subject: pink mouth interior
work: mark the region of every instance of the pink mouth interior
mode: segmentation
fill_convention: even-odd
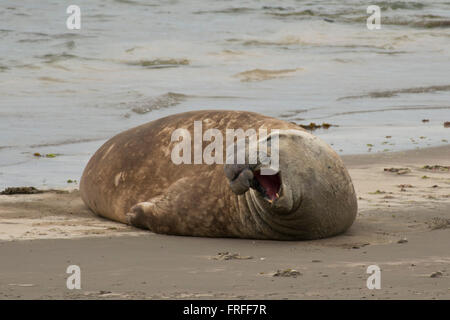
[[[274,200],[278,198],[277,194],[279,194],[281,185],[281,181],[279,173],[278,173],[274,175],[261,175],[260,171],[254,171],[254,176],[262,187],[264,188],[266,195],[266,196],[270,198],[270,200]]]

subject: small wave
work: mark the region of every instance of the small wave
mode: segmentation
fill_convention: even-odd
[[[136,1],[128,0],[113,0],[118,3],[131,4],[136,5],[140,5],[140,3]]]
[[[322,117],[316,118],[314,119],[322,119],[339,116],[346,115],[362,114],[367,113],[389,112],[392,111],[407,111],[428,110],[441,110],[450,109],[450,106],[401,106],[399,107],[387,108],[371,110],[360,110],[344,112],[336,113]]]
[[[46,37],[50,36],[49,34],[40,32],[22,32],[23,34],[35,36]]]
[[[45,76],[43,77],[39,77],[38,80],[48,82],[63,83],[68,81],[65,81],[65,80],[52,77]]]
[[[391,10],[405,9],[406,10],[415,10],[422,9],[427,5],[425,4],[420,2],[404,1],[379,1],[372,4],[379,6],[382,11]]]
[[[0,65],[0,72],[4,72],[10,69],[10,68],[6,66]]]
[[[14,67],[19,68],[34,70],[38,70],[42,68],[38,66],[33,64],[19,64],[21,65],[17,65]]]
[[[440,20],[424,19],[419,20],[412,18],[414,19],[406,19],[403,17],[386,17],[382,19],[382,25],[404,26],[416,28],[432,29],[435,28],[446,28],[450,27],[450,20],[443,18],[438,19]],[[357,22],[357,23],[366,21],[366,17],[358,17],[360,18],[347,19],[348,22]]]
[[[257,9],[246,7],[230,7],[232,8],[228,8],[213,10],[204,10],[192,12],[195,14],[204,14],[208,13],[219,14],[228,14],[247,13],[252,12],[256,10]]]
[[[354,60],[346,58],[335,58],[331,60],[341,63],[353,63],[354,61]]]
[[[279,115],[280,118],[291,118],[295,117],[300,114],[309,111],[306,109],[300,109],[298,110],[289,110]],[[295,120],[303,120],[303,118],[295,118]]]
[[[450,26],[450,20],[427,20],[425,21],[420,21],[412,23],[412,26],[420,28],[424,28],[428,29],[435,28],[449,28]]]
[[[23,39],[16,41],[19,43],[31,43],[46,42],[50,40],[51,39],[41,38],[39,39]]]
[[[394,55],[403,54],[407,54],[411,52],[405,51],[379,51],[375,53],[377,54]]]
[[[233,39],[229,39],[226,41],[235,42],[241,42],[245,46],[278,46],[282,47],[289,46],[300,46],[321,47],[325,47],[339,49],[358,49],[381,50],[391,50],[394,48],[390,45],[376,45],[361,43],[355,44],[347,43],[342,40],[338,40],[341,42],[336,43],[334,38],[324,39],[314,39],[314,37],[310,36],[306,39],[301,39],[299,36],[291,35],[281,37],[270,39],[249,39],[245,40]]]
[[[401,9],[406,10],[418,10],[428,6],[422,3],[416,2],[396,1],[392,2],[384,1],[373,4],[380,6],[381,11],[385,13],[382,17],[382,25],[394,25],[428,29],[437,28],[446,28],[450,27],[450,21],[447,17],[431,14],[422,14],[411,16],[403,14],[402,16],[389,16],[389,11],[393,11]],[[367,20],[367,15],[364,14],[364,10],[357,9],[350,7],[334,12],[326,12],[308,9],[299,11],[293,11],[289,10],[283,11],[270,11],[265,13],[276,18],[294,18],[304,19],[311,18],[322,19],[328,22],[353,23],[365,23]]]
[[[156,59],[154,60],[147,60],[131,61],[125,62],[125,64],[133,66],[139,66],[152,69],[167,68],[171,68],[180,66],[185,65],[189,65],[190,61],[186,59]]]
[[[42,62],[49,64],[51,64],[57,62],[75,59],[87,61],[94,60],[99,60],[94,58],[89,58],[63,52],[64,53],[53,54],[53,53],[35,57],[41,59],[45,60]],[[72,46],[66,42],[66,46],[68,47]]]
[[[103,19],[98,21],[103,21],[109,19],[115,18],[118,16],[110,14],[106,14],[98,13],[100,14],[85,15],[84,17],[88,18]]]
[[[241,56],[246,54],[246,52],[242,51],[226,49],[219,52],[213,52],[209,53],[209,55],[223,57],[232,57]]]
[[[445,17],[437,15],[429,14],[424,14],[420,15],[415,15],[416,17],[424,19],[445,19]]]
[[[166,108],[171,107],[177,105],[189,97],[183,94],[168,92],[168,93],[152,98],[148,99],[138,102],[133,102],[134,107],[132,107],[132,111],[138,114],[145,114],[152,111]]]
[[[342,9],[335,12],[326,12],[317,10],[313,10],[309,9],[297,11],[293,10],[281,11],[282,12],[272,11],[266,12],[267,15],[272,16],[276,18],[292,18],[294,19],[298,17],[303,19],[308,18],[318,18],[323,19],[328,22],[334,22],[334,19],[337,19],[341,17],[361,14],[361,12],[365,13],[365,10],[357,9],[353,7],[349,6],[348,8]]]
[[[138,1],[132,0],[113,0],[118,3],[131,5],[146,6],[150,6],[155,7],[159,6],[158,4],[142,3]]]
[[[304,45],[308,44],[297,37],[285,37],[285,38],[277,40],[261,40],[255,39],[243,41],[243,45],[246,46],[273,46],[294,45]]]
[[[436,28],[446,28],[450,27],[450,20],[444,17],[440,17],[438,20],[434,19],[417,17],[405,18],[405,16],[397,16],[393,17],[382,17],[381,21],[382,25],[403,26],[417,28],[431,29]],[[365,23],[367,19],[367,16],[358,16],[360,17],[344,18],[340,19],[340,22],[347,23]]]
[[[396,90],[378,91],[371,92],[367,94],[356,96],[350,96],[342,97],[337,99],[338,101],[343,100],[351,99],[370,98],[387,98],[396,96],[399,94],[415,94],[428,93],[444,91],[450,91],[450,85],[443,85],[439,86],[420,87],[401,89]]]
[[[298,71],[303,70],[302,68],[298,68],[294,69],[289,69],[273,70],[255,69],[242,72],[233,76],[239,78],[243,82],[257,81],[261,81],[273,79],[287,76]]]
[[[316,12],[313,11],[309,9],[306,10],[289,12],[268,12],[267,14],[269,15],[281,17],[286,17],[305,16],[322,16],[323,14]]]
[[[294,10],[294,7],[288,7],[272,6],[263,6],[262,9],[265,10],[269,10],[274,11],[272,10],[281,11],[289,11]]]
[[[42,59],[46,60],[43,62],[48,63],[52,63],[66,60],[78,58],[76,55],[64,53],[59,53],[61,54],[47,54],[40,56],[36,57]]]
[[[91,142],[96,141],[101,141],[106,139],[106,137],[104,138],[96,138],[76,139],[71,139],[55,142],[52,143],[36,144],[28,146],[31,148],[36,148],[49,147],[66,145],[71,144],[75,144]]]
[[[308,45],[312,46],[331,45],[330,43],[321,43],[322,40],[316,40],[311,36],[307,39],[294,34],[290,34],[286,35],[287,34],[279,35],[278,34],[269,38],[239,39],[234,38],[226,40],[229,42],[241,42],[245,46],[283,46]],[[353,45],[356,47],[359,45]]]
[[[406,111],[429,110],[443,110],[450,109],[450,106],[422,106],[418,105],[420,106],[401,106],[389,108],[376,109],[370,110],[359,110],[343,112],[334,113],[329,115],[318,117],[314,117],[313,119],[317,120],[322,119],[326,119],[339,116],[350,115],[370,113],[386,112],[395,111]]]
[[[354,15],[358,15],[365,10],[356,9],[352,6],[348,6],[347,8],[339,10],[335,12],[325,12],[314,10],[309,9],[298,11],[293,11],[292,8],[281,8],[280,12],[274,11],[265,13],[272,16],[283,18],[286,17],[316,17],[332,19],[342,17]],[[389,10],[396,10],[400,9],[411,10],[423,9],[426,5],[422,3],[417,2],[395,1],[381,1],[372,4],[379,6],[382,12],[385,12]],[[367,15],[363,15],[359,17],[358,16],[357,20],[367,20]],[[289,12],[282,12],[287,11]]]
[[[75,39],[90,38],[95,37],[83,34],[77,33],[72,33],[68,32],[66,33],[52,35],[50,36],[54,39]]]

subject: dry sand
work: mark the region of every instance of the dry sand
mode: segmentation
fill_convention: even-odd
[[[258,299],[309,299],[313,298],[358,299],[450,299],[450,171],[422,169],[426,165],[450,166],[450,146],[402,152],[344,157],[359,198],[359,213],[356,221],[349,231],[342,235],[324,240],[292,242],[182,237],[158,235],[97,217],[84,207],[78,192],[0,196],[0,299],[71,298],[89,299],[94,298],[185,298],[224,299],[235,298]],[[82,275],[82,290],[68,290],[66,286],[66,268],[72,264],[80,265]],[[366,288],[367,266],[377,264],[381,269],[381,290],[370,290]],[[299,272],[298,276],[274,277],[275,272],[292,269]],[[409,168],[401,173],[385,172],[383,168]]]

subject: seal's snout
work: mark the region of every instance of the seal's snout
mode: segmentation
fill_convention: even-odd
[[[281,177],[279,172],[269,175],[261,174],[261,170],[256,166],[232,164],[225,165],[225,172],[226,176],[230,182],[230,186],[233,192],[238,195],[244,194],[248,189],[252,188],[259,192],[262,196],[264,198],[270,202],[277,200],[280,196],[282,183],[281,182]]]
[[[225,173],[227,178],[230,182],[230,186],[233,192],[238,195],[243,194],[251,187],[251,183],[254,178],[253,172],[247,167],[242,165],[225,165]]]

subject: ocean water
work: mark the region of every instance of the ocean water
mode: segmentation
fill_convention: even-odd
[[[66,25],[68,1],[24,1],[0,0],[0,189],[11,186],[68,187],[67,179],[78,180],[87,161],[99,146],[116,133],[163,116],[186,111],[206,109],[250,110],[301,124],[328,123],[335,125],[327,129],[318,129],[313,132],[329,143],[340,154],[387,152],[447,144],[450,139],[450,128],[444,128],[443,121],[450,121],[450,1],[386,1],[326,0],[306,1],[171,0],[165,1],[119,0],[75,1],[81,10],[81,30],[68,30]],[[367,5],[378,5],[381,9],[381,30],[367,30]],[[37,157],[33,153],[54,154],[53,158]]]

